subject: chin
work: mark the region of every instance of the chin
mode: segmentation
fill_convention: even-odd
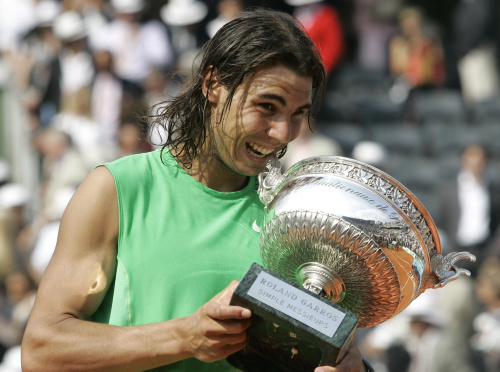
[[[238,169],[238,173],[245,176],[256,176],[258,175],[265,170],[265,165],[260,166],[262,167],[243,167]]]
[[[261,164],[255,162],[249,161],[241,160],[234,161],[227,161],[223,164],[235,173],[244,176],[256,176],[265,170],[267,165],[268,161],[266,161]]]

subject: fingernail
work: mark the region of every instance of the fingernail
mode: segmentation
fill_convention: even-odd
[[[242,311],[242,316],[245,317],[250,317],[251,315],[251,311],[247,309],[246,309]]]

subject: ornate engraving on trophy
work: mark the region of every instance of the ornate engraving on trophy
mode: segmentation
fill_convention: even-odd
[[[409,199],[406,192],[402,191],[403,186],[395,184],[396,180],[389,181],[390,176],[385,175],[382,171],[378,171],[379,175],[363,170],[368,165],[356,163],[349,164],[333,163],[329,160],[328,162],[319,160],[316,164],[300,166],[301,162],[289,169],[287,173],[292,177],[307,174],[321,174],[330,173],[349,178],[371,187],[377,192],[391,200],[406,213],[411,220],[421,231],[422,236],[432,253],[436,253],[433,239],[426,222],[421,213]],[[334,157],[323,157],[320,159],[330,158]]]

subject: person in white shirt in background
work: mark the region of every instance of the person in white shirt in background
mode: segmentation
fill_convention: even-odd
[[[467,251],[476,256],[476,263],[463,261],[463,267],[471,271],[474,278],[481,264],[488,255],[487,249],[500,223],[500,194],[499,187],[495,179],[491,178],[488,169],[490,158],[486,147],[479,144],[468,144],[464,149],[460,158],[460,167],[456,179],[449,183],[445,184],[440,192],[438,213],[435,218],[437,226],[442,229],[450,239],[452,246],[451,251]]]
[[[142,82],[154,68],[168,69],[174,61],[174,56],[169,35],[164,25],[159,20],[147,20],[142,22],[141,18],[145,5],[144,0],[110,0],[114,14],[114,18],[109,24],[103,37],[108,48],[112,54],[115,62],[116,72],[119,77],[140,85]]]

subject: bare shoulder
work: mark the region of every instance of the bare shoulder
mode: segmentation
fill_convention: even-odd
[[[94,233],[99,233],[98,239],[101,234],[117,234],[118,222],[118,205],[115,185],[113,177],[110,172],[106,167],[98,167],[91,172],[82,183],[75,193],[66,210],[61,224],[62,232],[70,231],[73,235],[76,232],[88,233],[88,229],[92,229]],[[80,222],[85,222],[86,228],[80,231]]]
[[[116,265],[116,249],[118,233],[118,204],[113,176],[106,167],[100,167],[93,170],[82,183],[70,201],[65,211],[61,222],[57,244],[53,257],[41,281],[34,310],[35,317],[39,310],[46,313],[50,311],[55,316],[70,316],[83,319],[89,317],[97,308],[102,301],[112,281]]]

